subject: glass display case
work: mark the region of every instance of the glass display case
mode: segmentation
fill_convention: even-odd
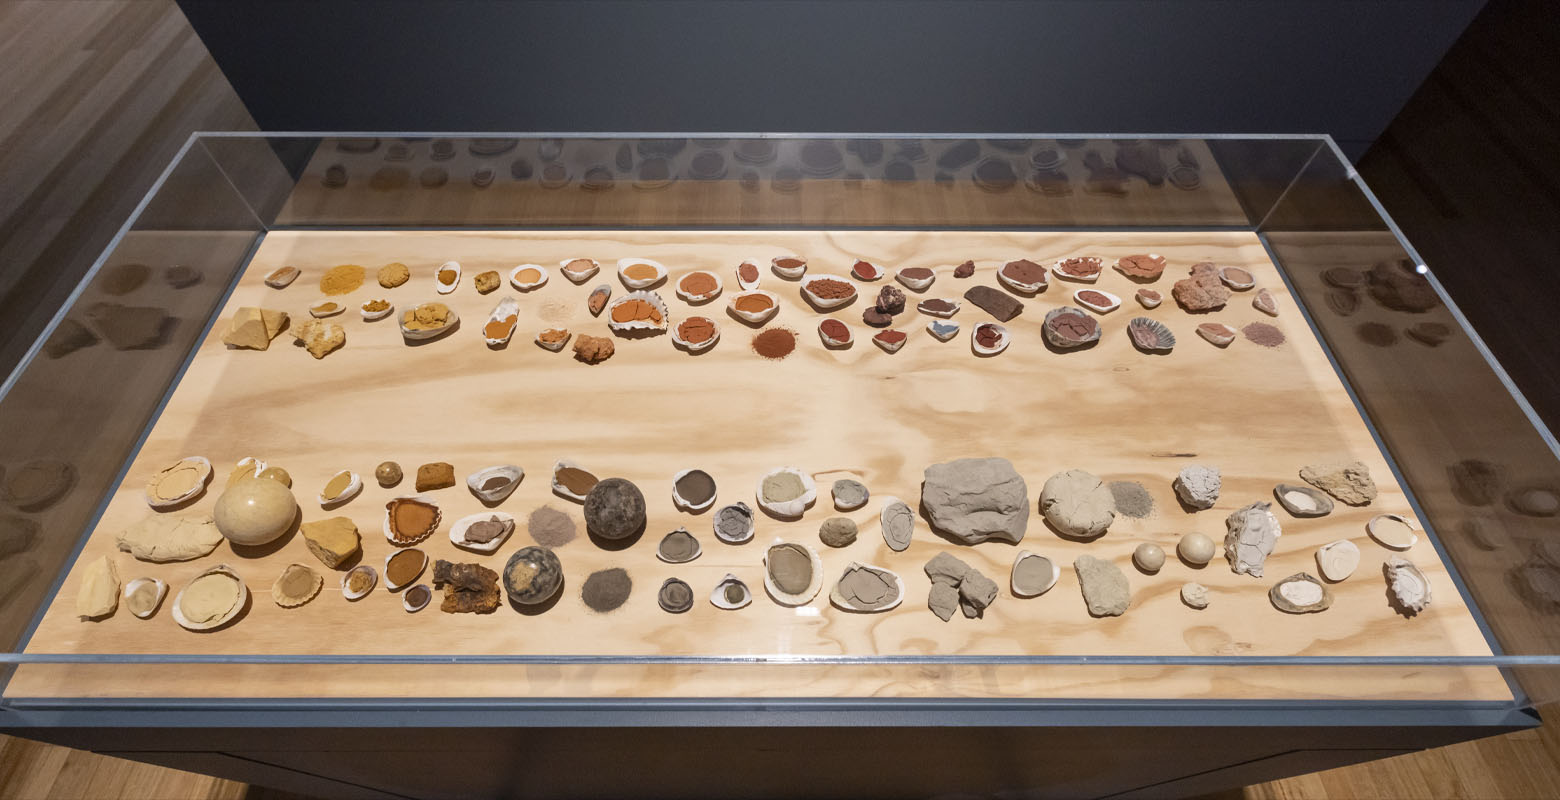
[[[790,774],[803,755],[816,775],[790,787],[814,795],[1016,790],[1061,796],[1204,791],[1534,725],[1533,707],[1557,696],[1560,478],[1554,440],[1327,137],[199,134],[190,141],[2,390],[4,684],[0,724],[23,735],[300,790],[427,796],[476,792],[729,793],[745,775]],[[602,741],[658,776],[590,774],[585,746]],[[544,759],[522,773],[453,762],[520,750]],[[682,765],[690,745],[724,757]]]

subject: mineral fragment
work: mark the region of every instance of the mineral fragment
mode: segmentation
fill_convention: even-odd
[[[344,345],[346,340],[345,330],[341,325],[312,318],[291,328],[295,343],[301,345],[316,359],[320,359]]]
[[[286,327],[289,318],[287,312],[251,307],[241,307],[236,311],[222,340],[231,349],[244,349],[267,350],[271,341]]]
[[[1360,462],[1307,465],[1300,470],[1300,477],[1338,500],[1353,506],[1364,506],[1372,502],[1377,496],[1377,489],[1366,465]]]
[[[1081,538],[1093,538],[1104,534],[1115,518],[1115,505],[1113,495],[1099,478],[1083,470],[1068,470],[1049,477],[1042,490],[1039,509],[1049,523],[1064,535]]]
[[[85,319],[95,332],[117,350],[156,349],[164,340],[177,320],[158,307],[139,307],[105,302],[92,304],[85,310]]]
[[[1494,504],[1498,498],[1503,480],[1502,469],[1494,463],[1478,459],[1465,459],[1452,465],[1449,469],[1453,493],[1459,502],[1472,506],[1488,506]]]
[[[603,337],[597,337],[584,334],[580,334],[576,339],[573,349],[575,356],[578,360],[588,364],[599,363],[611,357],[615,351],[615,346],[611,338]]]
[[[444,594],[439,608],[446,613],[472,613],[485,614],[494,612],[499,606],[498,574],[482,565],[469,563],[454,563],[440,559],[435,561],[433,575],[434,586],[443,586]]]
[[[416,475],[415,485],[416,491],[421,492],[446,488],[454,486],[456,482],[454,469],[451,464],[444,462],[431,462],[419,466]]]
[[[826,545],[832,547],[845,547],[855,542],[858,533],[856,524],[850,519],[845,517],[833,517],[825,521],[820,528],[820,540]]]
[[[155,514],[127,528],[119,534],[116,540],[119,549],[130,553],[139,560],[158,562],[186,561],[210,554],[222,542],[222,536],[209,514],[180,517],[167,514]]]
[[[1199,583],[1193,582],[1182,585],[1180,592],[1181,601],[1193,609],[1205,609],[1209,603],[1207,588]]]
[[[115,563],[112,557],[106,555],[87,564],[80,574],[76,602],[76,614],[83,619],[97,619],[111,615],[117,609],[120,593],[120,581]]]
[[[992,287],[981,285],[968,289],[963,296],[965,300],[987,312],[1000,322],[1007,322],[1018,316],[1024,309],[1023,303],[1010,295]]]
[[[995,601],[999,590],[996,583],[967,564],[943,551],[929,561],[924,568],[932,583],[928,599],[928,607],[944,621],[949,621],[956,606],[968,618],[982,617],[985,608]]]
[[[331,569],[339,568],[359,552],[361,540],[360,533],[351,519],[344,516],[337,516],[321,520],[303,523],[300,527],[300,533],[303,537],[308,548],[325,566]]]
[[[1200,465],[1190,465],[1181,469],[1173,483],[1173,487],[1180,500],[1188,506],[1197,509],[1209,509],[1217,502],[1222,485],[1219,468]]]
[[[1203,262],[1191,267],[1191,277],[1176,282],[1172,288],[1172,297],[1187,311],[1196,313],[1216,310],[1224,307],[1230,296],[1230,290],[1223,285],[1220,279],[1220,269],[1210,262]]]
[[[1091,616],[1119,616],[1126,611],[1130,603],[1130,589],[1126,575],[1112,563],[1089,555],[1082,555],[1075,560],[1074,565],[1084,600]]]
[[[1371,296],[1381,305],[1392,310],[1419,313],[1428,311],[1441,304],[1438,296],[1426,277],[1418,271],[1417,266],[1407,258],[1393,261],[1383,261],[1372,266],[1366,276]]]
[[[928,520],[935,529],[966,544],[974,544],[994,539],[1016,543],[1022,540],[1029,521],[1027,486],[1008,460],[1001,458],[967,458],[928,466],[924,472],[921,502]]]
[[[1226,520],[1227,531],[1224,543],[1226,557],[1234,573],[1262,577],[1264,561],[1272,552],[1282,532],[1277,519],[1270,511],[1271,504],[1267,502],[1256,502],[1232,513]]]

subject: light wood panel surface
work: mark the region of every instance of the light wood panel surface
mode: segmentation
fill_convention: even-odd
[[[704,233],[470,234],[466,233],[271,234],[229,302],[305,313],[325,267],[403,261],[415,270],[410,284],[386,293],[371,284],[348,300],[385,294],[401,307],[433,298],[432,269],[446,258],[464,263],[464,286],[449,298],[465,320],[453,336],[407,348],[390,319],[370,324],[346,315],[347,347],[318,362],[280,338],[268,352],[226,351],[214,330],[206,340],[82,554],[84,559],[109,553],[119,529],[149,514],[140,492],[150,472],[183,455],[208,455],[222,478],[242,456],[256,455],[290,470],[305,501],[341,467],[369,474],[379,460],[453,462],[460,476],[492,463],[519,462],[529,476],[502,508],[522,516],[545,502],[580,519],[578,506],[548,493],[548,469],[561,456],[640,484],[651,506],[646,536],[624,551],[606,551],[581,538],[559,550],[567,581],[559,604],[539,616],[404,614],[397,597],[381,590],[353,605],[329,588],[309,606],[287,612],[270,603],[268,586],[287,562],[316,563],[297,535],[256,559],[220,550],[200,561],[154,566],[118,556],[124,578],[155,574],[177,587],[219,560],[235,565],[255,593],[252,607],[234,627],[208,635],[185,632],[162,610],[148,622],[123,612],[96,624],[75,620],[73,573],[27,648],[32,653],[187,653],[871,655],[875,654],[1480,655],[1490,652],[1427,541],[1409,553],[1437,589],[1431,609],[1407,620],[1389,608],[1379,566],[1388,554],[1363,533],[1370,515],[1409,511],[1370,436],[1255,238],[1246,234]],[[1150,357],[1132,349],[1123,330],[1134,303],[1104,318],[1105,339],[1091,350],[1060,354],[1042,345],[1043,311],[1069,301],[1072,286],[1057,281],[1013,322],[1014,344],[997,358],[976,359],[965,336],[944,345],[928,337],[913,310],[904,320],[912,341],[892,356],[869,344],[857,303],[834,315],[853,323],[859,341],[850,351],[824,351],[795,285],[765,276],[785,304],[774,322],[800,331],[800,350],[785,361],[767,363],[748,350],[752,333],[712,304],[724,337],[713,351],[690,358],[661,337],[618,341],[617,356],[595,367],[534,347],[528,336],[547,323],[602,335],[606,324],[587,315],[582,300],[597,278],[575,287],[560,277],[521,299],[520,332],[506,350],[490,351],[478,341],[480,322],[504,290],[484,298],[469,287],[477,271],[575,256],[656,258],[680,274],[696,267],[729,272],[739,259],[800,252],[818,273],[843,274],[856,255],[890,266],[934,266],[941,276],[925,296],[956,296],[1010,258],[1095,253],[1108,259],[1147,250],[1171,259],[1161,291],[1200,259],[1247,266],[1279,299],[1286,344],[1269,350],[1243,340],[1219,351],[1192,333],[1198,321],[1168,303],[1147,314],[1168,323],[1181,340],[1170,356]],[[1134,606],[1120,619],[1090,619],[1070,568],[1050,594],[1016,600],[1005,586],[1013,545],[952,545],[919,525],[910,551],[890,553],[876,529],[877,502],[849,515],[863,527],[859,541],[840,551],[817,545],[817,525],[836,512],[820,501],[798,523],[761,519],[754,543],[728,547],[713,540],[708,516],[675,513],[668,496],[673,472],[697,465],[718,479],[722,503],[751,498],[753,481],[769,467],[796,463],[826,482],[851,473],[882,495],[916,499],[924,466],[968,454],[1009,457],[1029,483],[1032,508],[1048,475],[1074,467],[1148,486],[1158,508],[1148,520],[1121,519],[1093,544],[1062,540],[1034,513],[1023,546],[1068,564],[1084,552],[1111,559],[1130,575]],[[944,683],[953,694],[1096,696],[1510,698],[1495,670],[1357,670],[1358,678],[1289,668],[1235,672],[1161,669],[1143,671],[971,670],[994,678]],[[1202,570],[1172,562],[1156,577],[1132,569],[1129,554],[1143,540],[1172,549],[1179,535],[1195,529],[1221,540],[1224,517],[1314,461],[1364,460],[1382,489],[1377,503],[1317,520],[1290,520],[1262,580],[1232,574],[1220,559]],[[180,681],[188,693],[249,695],[530,692],[700,693],[725,685],[712,668],[537,668],[522,679],[513,668],[496,681],[404,682],[408,668],[335,670],[237,667],[211,670],[221,681]],[[660,581],[678,574],[702,597],[728,570],[759,587],[762,546],[777,537],[819,546],[830,582],[852,559],[887,566],[905,577],[905,605],[885,615],[853,616],[828,607],[823,595],[800,609],[782,608],[762,596],[740,613],[719,612],[703,601],[685,616],[666,615],[653,602]],[[1314,570],[1314,548],[1339,537],[1357,540],[1366,558],[1325,614],[1289,617],[1271,608],[1265,591],[1283,575]],[[940,550],[950,550],[998,581],[1004,591],[984,619],[941,622],[925,609],[927,581],[920,565]],[[201,671],[40,667],[21,670],[6,691],[15,696],[137,691]],[[895,694],[890,669],[831,667],[738,693]],[[1226,486],[1216,509],[1189,515],[1178,506],[1169,485],[1178,468],[1193,461],[1220,465]],[[304,501],[304,519],[347,513],[365,533],[365,560],[378,564],[390,549],[377,532],[388,491],[370,481],[362,496],[334,513]],[[629,568],[636,588],[626,607],[604,616],[587,611],[577,594],[585,574],[609,565]],[[652,556],[659,536],[682,524],[701,537],[706,553],[690,566],[666,566]],[[460,555],[440,531],[426,546],[431,555],[500,566],[528,538],[522,530],[494,557]],[[482,509],[464,487],[439,491],[448,521]],[[1187,609],[1176,594],[1188,579],[1208,585],[1214,603],[1204,612]],[[1249,292],[1210,318],[1238,325],[1266,318],[1250,307]],[[306,273],[285,292],[264,288],[261,277],[286,263]],[[970,281],[952,279],[951,267],[969,257],[982,267]],[[1133,285],[1111,270],[1099,287],[1130,297]],[[985,314],[968,305],[956,318],[968,329]],[[907,685],[906,694],[937,690],[931,679]],[[218,492],[210,491],[192,509],[208,510]],[[673,297],[674,320],[690,311]]]

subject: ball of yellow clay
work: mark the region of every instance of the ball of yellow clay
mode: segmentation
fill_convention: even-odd
[[[215,504],[213,518],[220,533],[236,545],[262,545],[275,540],[290,528],[298,513],[298,506],[290,490],[280,481],[268,479],[251,478],[239,481],[224,491]]]

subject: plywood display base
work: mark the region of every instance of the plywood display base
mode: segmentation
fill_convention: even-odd
[[[322,232],[271,233],[222,312],[256,304],[306,319],[324,269],[343,262],[367,265],[370,280],[348,303],[383,295],[401,308],[434,299],[433,267],[451,258],[464,265],[463,286],[446,300],[464,320],[452,336],[409,348],[391,318],[371,323],[346,312],[347,346],[317,361],[283,335],[265,352],[225,350],[219,325],[208,334],[77,561],[113,553],[116,533],[151,513],[141,495],[149,474],[183,456],[206,455],[217,468],[213,488],[183,513],[209,512],[236,460],[254,455],[291,472],[306,521],[344,513],[364,532],[363,562],[379,565],[391,548],[379,532],[386,499],[409,490],[417,464],[449,460],[460,476],[499,462],[524,466],[526,480],[499,508],[520,517],[523,528],[494,556],[467,554],[448,543],[447,524],[484,508],[462,485],[437,492],[447,522],[424,546],[431,557],[501,566],[529,537],[522,520],[543,504],[569,512],[582,535],[557,551],[567,576],[560,600],[543,614],[447,615],[436,608],[409,615],[382,585],[363,601],[349,603],[295,532],[253,558],[223,545],[208,558],[154,565],[116,553],[121,577],[160,576],[176,591],[215,563],[234,565],[254,595],[238,624],[206,635],[181,630],[164,607],[149,621],[121,611],[100,623],[74,617],[78,570],[72,570],[27,647],[29,653],[91,654],[590,655],[848,656],[913,655],[1479,656],[1491,651],[1428,539],[1406,553],[1435,587],[1432,607],[1409,619],[1390,607],[1380,565],[1391,554],[1366,537],[1365,522],[1379,512],[1412,513],[1375,442],[1255,235],[1243,233],[584,232],[580,233]],[[103,695],[305,697],[397,695],[888,696],[1511,699],[1495,669],[889,667],[791,664],[760,667],[180,666],[22,667],[4,691],[10,697]],[[1097,287],[1124,297],[1095,348],[1061,354],[1044,346],[1040,320],[1079,286],[1056,280],[1011,323],[1013,345],[993,359],[971,353],[968,330],[989,316],[966,303],[958,339],[938,343],[912,307],[900,320],[911,341],[895,355],[877,349],[859,318],[868,296],[831,314],[851,325],[858,341],[850,350],[826,351],[796,284],[764,274],[784,305],[769,325],[797,330],[799,350],[783,361],[764,361],[749,347],[754,331],[725,313],[725,296],[698,311],[719,320],[723,338],[712,351],[691,357],[662,336],[617,342],[617,355],[594,367],[530,341],[542,326],[606,336],[606,323],[584,310],[589,289],[603,282],[624,293],[610,267],[621,256],[644,256],[669,265],[672,281],[660,288],[675,321],[692,313],[670,283],[692,268],[717,270],[733,293],[736,263],[794,252],[810,259],[810,273],[845,274],[857,256],[888,267],[932,266],[940,277],[921,297],[958,297],[1011,258],[1105,257],[1155,251],[1168,258],[1162,307],[1144,312],[1131,298],[1136,286],[1109,268]],[[1275,508],[1285,530],[1261,580],[1232,573],[1222,558],[1199,570],[1173,559],[1152,577],[1131,567],[1131,551],[1146,540],[1172,551],[1180,535],[1196,530],[1222,542],[1225,517],[1317,461],[1365,461],[1381,490],[1374,505],[1301,521]],[[918,522],[911,548],[896,554],[885,546],[876,523],[882,495],[916,501],[926,465],[964,456],[1005,456],[1029,482],[1032,518],[1023,545],[951,543]],[[748,501],[760,474],[794,464],[817,477],[822,497],[799,522],[761,518],[754,541],[734,547],[712,537],[711,514],[678,513],[669,495],[673,473],[697,466],[718,480],[719,504]],[[1156,510],[1144,520],[1119,517],[1104,538],[1086,544],[1058,537],[1035,509],[1044,479],[1069,467],[1146,486]],[[650,504],[647,533],[624,550],[603,549],[584,536],[580,507],[549,492],[549,467],[560,457],[639,484]],[[1293,617],[1273,609],[1266,590],[1285,575],[1315,571],[1316,547],[1342,537],[1356,541],[1365,557],[1325,613]],[[1282,309],[1275,320],[1251,308],[1252,292],[1236,293],[1225,311],[1191,316],[1169,299],[1170,285],[1203,259],[1251,269]],[[926,609],[925,561],[948,550],[997,581],[1003,590],[983,619],[940,621]],[[761,552],[774,538],[811,543],[824,557],[826,589],[803,608],[783,608],[762,595]],[[885,566],[905,578],[907,601],[891,613],[855,616],[827,605],[827,589],[851,560]],[[477,295],[470,281],[479,272],[581,256],[603,261],[603,273],[577,287],[556,273],[541,290]],[[1112,560],[1130,576],[1133,605],[1122,618],[1091,619],[1069,564],[1082,553]],[[849,515],[861,528],[857,542],[837,551],[818,543],[818,525],[834,514],[825,487],[846,475],[867,483],[875,499]],[[1065,567],[1060,583],[1041,598],[1015,599],[1006,578],[1019,548],[1046,554]],[[1176,502],[1170,480],[1188,463],[1219,465],[1225,485],[1216,508],[1191,514]],[[608,615],[589,612],[579,594],[588,573],[623,566],[635,582],[628,604]],[[285,611],[270,600],[269,585],[293,561],[326,574],[326,589],[306,607]],[[1288,340],[1272,349],[1241,339],[1221,351],[1194,334],[1199,322],[1271,322]],[[1139,314],[1165,321],[1180,342],[1170,355],[1148,356],[1131,347],[1124,325]],[[479,333],[488,312],[506,294],[520,299],[520,328],[506,349],[487,349]],[[348,467],[365,476],[366,490],[343,508],[325,512],[312,500],[329,475]],[[704,555],[689,565],[665,565],[653,556],[661,535],[683,525],[702,539]],[[730,571],[759,593],[748,609],[720,612],[703,598]],[[689,581],[700,601],[683,616],[660,611],[655,590],[672,575]],[[412,266],[411,282],[382,291],[372,273],[391,260]],[[382,460],[398,460],[409,476],[398,489],[380,489],[370,475]],[[264,287],[262,276],[289,263],[304,274],[283,292]],[[1209,587],[1211,607],[1193,611],[1177,595],[1188,580]],[[954,280],[952,267],[970,258],[979,266],[974,279]]]

